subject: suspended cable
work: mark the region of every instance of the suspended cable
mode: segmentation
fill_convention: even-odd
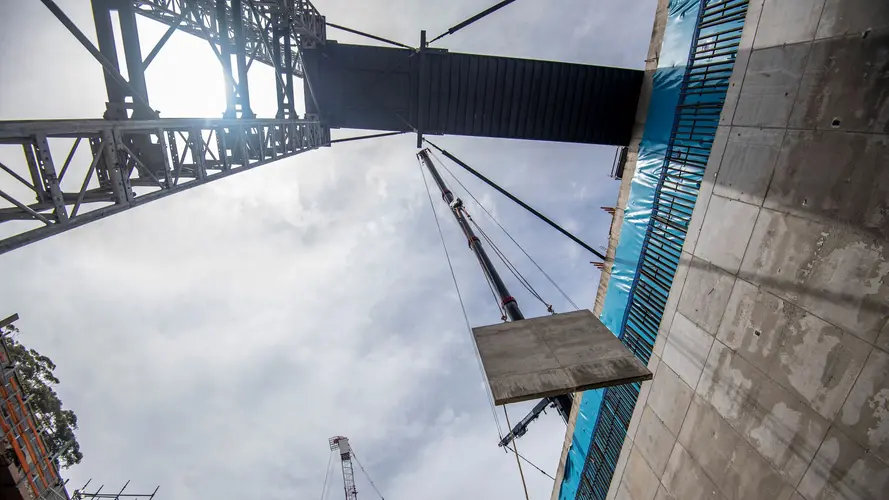
[[[522,468],[521,463],[519,459],[519,454],[517,448],[516,440],[512,441],[513,450],[512,450],[515,454],[518,468],[521,480],[525,495],[526,500],[530,500],[530,499]],[[503,412],[506,418],[507,425],[512,429],[511,423],[510,423],[506,406],[503,406]]]
[[[433,157],[439,164],[450,176],[467,194],[475,203],[500,229],[519,249],[545,277],[562,296],[575,310],[581,309],[562,288],[558,284],[537,262],[525,249],[496,218],[472,193],[434,152],[430,151]]]
[[[369,38],[375,40],[379,41],[403,48],[411,50],[416,50],[408,45],[371,34],[350,28],[332,23],[326,21],[326,26]]]
[[[508,446],[503,447],[510,452],[514,453],[521,459],[533,467],[551,480],[555,481],[554,477],[539,467],[522,455],[517,453],[513,449]]]
[[[350,137],[338,139],[331,140],[329,144],[348,142],[361,140],[402,134],[406,132],[400,131],[390,132],[375,134],[359,136]]]
[[[437,227],[442,247],[444,251],[448,265],[462,311],[466,328],[473,346],[478,367],[480,374],[486,389],[486,396],[498,433],[498,437],[502,439],[503,435],[491,396],[491,391],[481,361],[479,352],[473,335],[471,326],[452,262],[450,258],[448,249],[444,238],[443,233],[424,170],[418,159],[418,164],[427,194],[430,205]]]
[[[573,241],[603,260],[607,260],[605,256],[548,218],[519,199],[448,152],[439,147],[427,139],[422,139],[440,152],[446,157],[454,162],[483,181],[514,202],[569,238]]]
[[[360,469],[378,495],[380,496],[381,500],[385,500],[382,494],[376,486],[364,468],[354,451],[354,448],[352,448],[352,455],[355,460],[358,464]]]
[[[549,312],[552,312],[552,306],[545,300],[541,296],[515,266],[505,255],[494,242],[472,218],[468,217],[469,220],[495,252],[495,254],[517,280],[528,292],[545,306]]]
[[[324,500],[327,495],[329,474],[330,476],[331,465],[334,453],[332,450],[330,453],[328,462],[326,470],[324,482],[322,487],[321,496],[321,500]]]
[[[466,27],[500,9],[514,2],[516,0],[504,0],[485,10],[450,28],[445,32],[429,41],[428,45],[448,35],[455,33],[461,29]]]

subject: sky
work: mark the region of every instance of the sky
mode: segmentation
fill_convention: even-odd
[[[347,435],[364,467],[387,499],[520,498],[523,494],[514,457],[497,447],[498,429],[507,427],[500,407],[495,422],[415,157],[414,136],[400,136],[338,145],[290,158],[149,204],[0,256],[0,317],[18,312],[21,341],[55,360],[63,404],[77,413],[83,462],[65,472],[72,490],[90,478],[112,490],[130,479],[132,492],[159,490],[157,498],[167,500],[320,498],[328,469],[329,499],[342,498],[342,479],[336,460],[329,469],[328,437]],[[642,68],[656,4],[653,0],[630,2],[617,0],[538,2],[520,1],[439,43],[454,51]],[[619,182],[609,178],[613,147],[454,137],[440,137],[438,143],[592,245],[605,246],[610,217],[598,207],[615,203]],[[0,2],[0,119],[100,118],[105,99],[101,68],[39,2]],[[220,117],[225,105],[221,77],[207,43],[177,32],[146,73],[151,103],[165,117]],[[462,171],[453,171],[581,307],[591,307],[599,277],[594,257]],[[415,2],[318,0],[315,5],[330,21],[415,45],[423,28],[435,35],[491,4],[487,1]],[[500,316],[471,253],[438,196],[433,196],[472,326],[497,323]],[[566,427],[552,410],[518,440],[518,451],[552,475],[556,470]],[[451,180],[477,220],[558,312],[571,308]],[[275,108],[272,71],[256,64],[251,71],[251,98],[257,115],[273,116]],[[89,3],[81,0],[57,0],[66,13],[94,40]],[[531,499],[548,498],[554,484],[543,474],[524,466]],[[507,278],[527,317],[545,314],[543,307]],[[140,18],[144,55],[166,28]],[[509,405],[510,420],[517,422],[533,403]],[[357,470],[359,498],[377,497]],[[331,29],[328,36],[343,42],[366,42]],[[0,146],[3,163],[15,157],[9,146]],[[335,138],[354,131],[334,131]]]

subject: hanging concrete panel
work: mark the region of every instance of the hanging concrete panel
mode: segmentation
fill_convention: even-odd
[[[307,79],[305,85],[306,110],[311,114],[317,114],[329,127],[412,132],[433,135],[440,134],[618,145],[628,145],[642,82],[643,71],[600,66],[456,53],[438,49],[425,49],[419,52],[405,49],[342,44],[329,41],[301,51]]]
[[[651,379],[652,375],[646,366],[640,361],[588,310],[572,312],[475,328],[473,332],[496,405],[500,405],[579,391],[606,387]]]

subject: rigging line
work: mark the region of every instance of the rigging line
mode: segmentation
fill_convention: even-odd
[[[464,210],[467,217],[476,229],[479,231],[495,252],[495,253],[504,264],[529,293],[531,294],[549,308],[551,306],[542,297],[512,262],[508,258],[505,254],[496,244],[478,223]]]
[[[456,176],[438,156],[435,152],[430,150],[433,157],[443,168],[484,212],[507,236],[534,265],[558,291],[575,310],[581,309],[570,297],[542,267],[537,262],[525,249],[493,215],[471,192]]]
[[[485,386],[486,397],[498,432],[498,435],[502,440],[503,434],[494,406],[488,381],[483,369],[477,344],[476,344],[469,319],[456,276],[449,254],[435,206],[423,167],[418,157],[418,164],[427,194],[432,212],[437,226],[440,239],[447,261],[463,315],[464,321],[474,349],[477,363],[482,380]]]
[[[475,221],[472,221],[473,224],[483,236],[495,252],[498,257],[504,264],[511,273],[528,292],[547,307],[551,307],[534,288],[509,259],[505,255],[493,241]]]
[[[348,137],[347,138],[335,139],[330,141],[330,144],[338,143],[355,141],[367,139],[397,135],[404,134],[404,131],[397,131],[393,132],[388,132],[368,135]]]
[[[329,455],[329,459],[328,462],[324,482],[322,487],[321,496],[321,500],[323,500],[326,496],[328,481],[331,468],[331,465],[334,453],[332,450]]]
[[[547,303],[531,284],[518,269],[508,258],[505,254],[496,244],[484,230],[471,216],[463,207],[463,211],[467,218],[485,239],[495,252],[495,253],[503,263],[523,286],[525,289],[542,303],[550,310],[551,305]],[[478,205],[478,200],[458,181],[458,182],[476,202]],[[449,171],[452,177],[456,180],[456,177]]]
[[[519,458],[520,458],[528,464],[530,465],[547,477],[554,481],[556,481],[554,477],[539,467],[522,455],[517,453],[511,448],[508,446],[503,447],[509,451],[517,454]]]
[[[516,461],[519,471],[523,488],[524,490],[526,500],[530,500],[530,499],[521,464],[519,455],[515,438],[512,442],[513,448],[513,452],[515,453]],[[512,427],[510,423],[506,406],[504,404],[503,411],[508,425],[511,430]]]
[[[326,21],[326,26],[369,38],[375,40],[379,41],[403,48],[411,50],[415,50],[414,48],[402,43],[391,40],[354,29],[332,23]]]
[[[445,32],[428,42],[427,45],[432,43],[448,35],[455,33],[461,29],[466,27],[500,9],[514,2],[516,0],[504,0],[485,10],[450,28]]]
[[[381,500],[385,500],[384,497],[367,473],[354,451],[354,448],[352,448],[352,455],[355,459],[358,464],[360,469],[378,495],[380,496]]]
[[[439,147],[424,137],[423,140],[443,154],[443,155],[474,175],[520,206],[534,215],[576,243],[600,258],[604,261],[611,261],[602,254],[554,222],[507,191],[453,155]]]

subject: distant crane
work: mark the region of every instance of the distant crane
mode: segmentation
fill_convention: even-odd
[[[357,491],[354,479],[354,475],[352,461],[353,454],[347,437],[340,436],[336,436],[329,439],[330,449],[339,451],[341,462],[343,475],[345,495],[345,500],[357,500]]]
[[[385,500],[383,496],[377,488],[355,454],[351,446],[347,437],[341,436],[334,436],[329,439],[329,443],[331,451],[338,451],[340,456],[343,475],[345,498],[347,500],[357,500],[357,490],[354,478],[354,472],[352,463],[353,459],[358,465],[361,471],[364,475],[381,500]]]

